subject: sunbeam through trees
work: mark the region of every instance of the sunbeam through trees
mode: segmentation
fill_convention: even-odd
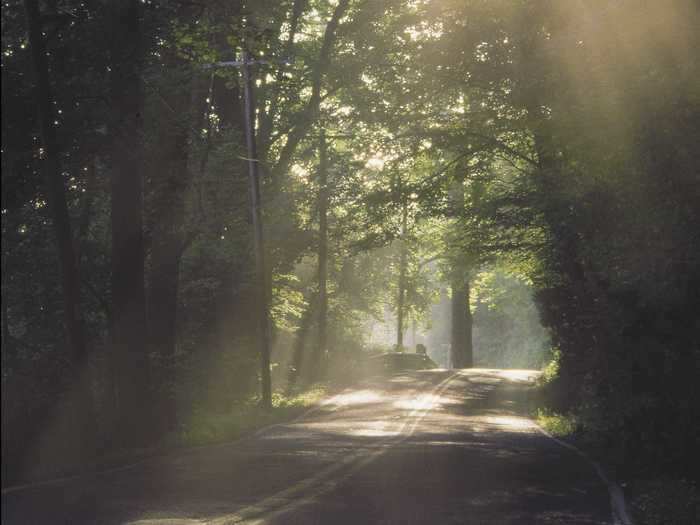
[[[181,447],[229,440],[297,413],[325,396],[379,374],[380,354],[425,354],[426,367],[543,369],[530,409],[591,445],[603,463],[630,479],[697,480],[700,436],[700,67],[700,9],[695,1],[414,0],[146,1],[2,0],[2,487],[93,471]]]

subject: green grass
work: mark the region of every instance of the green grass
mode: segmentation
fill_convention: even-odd
[[[268,411],[260,407],[259,399],[255,398],[241,403],[225,413],[211,411],[201,408],[193,412],[180,431],[168,437],[165,445],[179,447],[198,446],[234,440],[263,427],[288,420],[299,415],[322,399],[327,391],[326,385],[315,385],[314,387],[297,394],[289,396],[279,393],[274,393],[272,397],[272,409]]]
[[[624,490],[629,509],[636,525],[700,525],[700,488],[697,483],[686,480],[669,477],[657,477],[650,479],[642,479],[640,473],[627,471],[623,474],[627,481],[620,483]],[[614,472],[619,466],[611,455],[609,445],[602,446],[595,428],[602,423],[585,418],[585,410],[581,415],[562,413],[552,408],[557,405],[551,388],[557,378],[559,371],[560,352],[554,351],[552,360],[545,366],[541,375],[529,398],[529,410],[539,425],[553,436],[573,441],[603,464],[610,471]]]
[[[559,374],[561,354],[556,348],[552,353],[552,358],[545,366],[534,388],[529,397],[531,414],[540,426],[553,436],[560,438],[570,437],[581,433],[583,427],[579,418],[572,414],[566,414],[555,411],[551,408],[550,387]]]
[[[548,363],[543,367],[541,376],[539,377],[537,382],[538,386],[543,387],[553,382],[559,374],[560,367],[561,351],[555,348],[552,352],[552,357]]]
[[[323,384],[317,384],[304,391],[290,396],[279,393],[274,393],[272,396],[272,401],[273,409],[296,408],[307,408],[319,402],[328,392],[328,386]]]
[[[568,437],[573,435],[580,431],[581,427],[580,423],[576,417],[572,415],[559,414],[543,408],[538,408],[535,414],[535,418],[538,424],[553,436],[558,437]]]

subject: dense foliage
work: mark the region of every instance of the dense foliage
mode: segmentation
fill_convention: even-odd
[[[2,3],[2,353],[3,483],[74,468],[120,449],[149,446],[188,428],[204,412],[228,413],[258,393],[260,378],[255,286],[262,281],[272,329],[272,386],[280,391],[347,374],[361,357],[368,320],[394,316],[399,350],[410,321],[426,321],[442,289],[450,289],[450,362],[459,366],[541,366],[549,333],[559,356],[558,374],[547,387],[554,409],[575,413],[586,429],[614,449],[621,464],[698,473],[686,459],[700,440],[700,156],[700,66],[694,55],[700,45],[700,11],[692,0],[649,3],[535,0],[287,0],[279,2],[100,2],[7,0]],[[262,189],[266,280],[255,275],[245,122],[254,119]],[[246,116],[240,59],[244,50],[253,55],[254,112]],[[533,318],[529,286],[533,287],[544,331],[529,333]],[[491,271],[505,266],[513,277]]]

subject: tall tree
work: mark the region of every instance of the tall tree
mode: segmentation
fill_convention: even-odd
[[[322,127],[319,137],[319,186],[318,195],[319,223],[318,256],[318,337],[315,353],[314,366],[318,367],[323,370],[327,350],[328,307],[327,283],[328,279],[328,209],[329,201],[328,178],[328,155],[325,132]]]
[[[450,358],[452,365],[457,368],[467,368],[473,366],[473,319],[470,307],[470,283],[474,254],[477,249],[472,242],[465,245],[458,241],[461,237],[460,230],[466,226],[463,220],[467,208],[466,199],[467,193],[462,173],[457,173],[448,193],[456,219],[452,225],[452,231],[447,240],[448,259],[450,263],[451,309],[451,335]]]
[[[25,0],[25,5],[34,72],[36,77],[35,96],[40,127],[40,133],[44,159],[42,163],[42,169],[47,189],[48,204],[51,212],[54,233],[57,246],[64,302],[63,309],[64,323],[72,367],[75,396],[72,401],[75,421],[77,425],[79,449],[85,456],[83,460],[89,459],[94,430],[91,384],[87,366],[87,350],[80,301],[80,285],[72,231],[66,198],[65,184],[61,167],[60,152],[56,134],[55,119],[49,74],[48,55],[43,34],[42,17],[37,0]]]
[[[396,342],[397,350],[402,351],[404,344],[405,323],[407,280],[408,234],[407,228],[408,222],[408,203],[406,197],[402,195],[401,212],[401,224],[399,252],[399,266],[397,308],[397,323]]]
[[[473,346],[472,341],[473,319],[470,307],[470,287],[466,275],[456,276],[451,286],[451,336],[450,357],[453,367],[458,368],[468,368],[473,366]]]
[[[177,330],[176,326],[181,256],[185,247],[185,196],[191,177],[188,165],[190,144],[190,91],[191,79],[185,78],[170,88],[167,98],[167,110],[159,112],[164,116],[159,127],[160,133],[157,156],[158,166],[151,175],[150,200],[152,215],[150,232],[151,242],[148,306],[148,323],[150,346],[158,361],[154,374],[157,378],[157,402],[154,410],[163,417],[159,426],[162,431],[173,430],[177,422],[177,416],[174,392],[175,353]],[[188,74],[181,64],[172,65],[172,60],[167,62],[178,78]]]
[[[333,50],[337,37],[339,24],[349,7],[351,0],[339,0],[326,26],[318,59],[312,73],[311,86],[311,94],[303,109],[295,118],[293,127],[287,135],[287,139],[281,150],[273,171],[277,173],[284,172],[289,166],[296,149],[311,127],[318,119],[324,78],[331,63]]]
[[[144,46],[141,6],[139,0],[119,0],[110,5],[110,100],[113,108],[110,125],[112,143],[111,156],[111,223],[112,279],[111,284],[112,306],[112,348],[116,382],[117,416],[118,439],[125,445],[140,445],[149,441],[152,430],[149,410],[151,403],[150,378],[150,364],[147,349],[147,328],[144,271],[143,200],[143,177],[144,159],[143,136],[143,85],[142,78]]]

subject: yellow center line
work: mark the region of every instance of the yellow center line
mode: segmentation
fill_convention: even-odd
[[[447,388],[452,380],[459,375],[458,370],[438,384],[433,389],[417,407],[411,411],[398,431],[398,436],[382,440],[377,444],[368,446],[370,453],[366,455],[366,450],[361,453],[347,456],[338,462],[325,468],[315,475],[301,481],[254,504],[241,509],[235,513],[217,518],[208,522],[212,525],[230,525],[243,523],[254,524],[263,524],[273,519],[314,501],[320,496],[332,490],[359,470],[385,453],[392,447],[410,438],[420,422],[434,405],[433,401],[437,399]],[[334,477],[334,475],[346,467],[350,468],[342,475]],[[312,489],[316,488],[313,493],[300,497],[301,493]],[[403,433],[408,426],[408,432]]]

